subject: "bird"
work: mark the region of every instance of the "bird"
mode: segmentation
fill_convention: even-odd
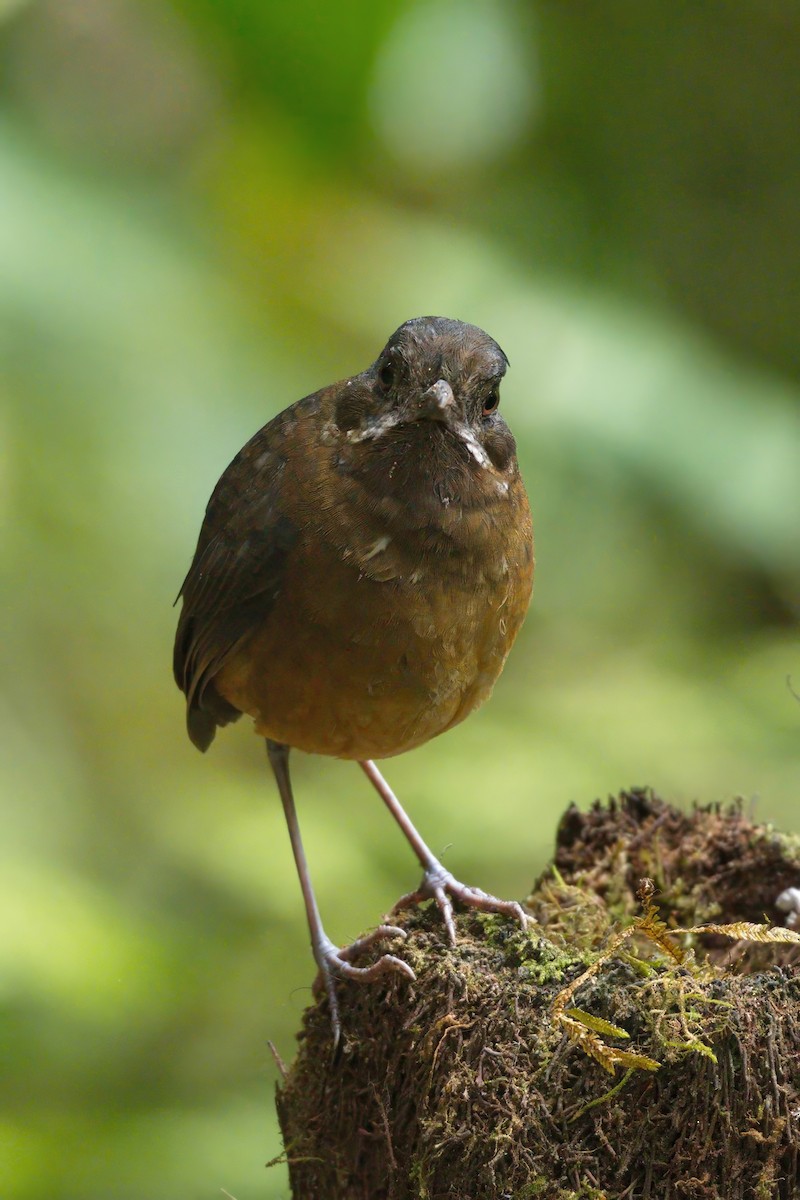
[[[401,927],[384,923],[347,947],[333,944],[322,924],[300,833],[289,770],[291,749],[357,762],[396,820],[424,871],[419,888],[398,900],[393,911],[433,898],[451,943],[456,944],[453,903],[506,914],[527,925],[523,907],[459,882],[428,848],[375,763],[411,750],[456,726],[490,695],[529,607],[534,568],[532,518],[511,432],[499,410],[501,382],[510,362],[496,341],[476,325],[431,315],[408,320],[393,333],[375,361],[361,372],[300,399],[273,418],[243,447],[220,477],[207,506],[194,557],[178,596],[182,601],[174,647],[174,677],[186,700],[187,735],[198,749],[206,752],[218,730],[248,713],[265,745],[280,794],[305,906],[313,954],[326,990],[335,1045],[342,1031],[335,983],[343,978],[368,983],[394,971],[414,980],[412,966],[390,952],[365,967],[354,963],[376,944],[407,936]]]

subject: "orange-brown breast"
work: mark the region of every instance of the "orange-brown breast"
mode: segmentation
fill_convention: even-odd
[[[352,447],[333,436],[320,446],[318,426],[297,430],[297,451],[287,462],[280,507],[299,531],[274,604],[255,634],[227,660],[214,684],[232,705],[253,716],[258,734],[306,751],[354,759],[390,757],[421,744],[462,720],[489,695],[524,618],[531,592],[533,567],[531,521],[527,497],[514,461],[502,471],[476,463],[463,465],[459,503],[404,478],[401,490],[393,489],[393,461],[386,461],[380,488],[367,486],[360,456],[373,452],[373,447]],[[396,451],[402,468],[408,447]]]

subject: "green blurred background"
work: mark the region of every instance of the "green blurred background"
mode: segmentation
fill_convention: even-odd
[[[800,11],[795,3],[731,0],[724,5],[423,0],[271,3],[267,0],[0,0],[0,514],[7,613],[2,647],[1,1023],[4,1047],[0,1195],[17,1200],[180,1200],[231,1193],[239,1200],[287,1196],[285,1169],[262,1166],[278,1149],[269,1038],[288,1060],[313,971],[289,846],[262,747],[242,722],[201,758],[184,736],[182,699],[171,682],[172,601],[188,564],[209,490],[240,444],[286,403],[370,363],[393,328],[412,315],[441,312],[483,325],[512,360],[502,403],[517,436],[536,521],[538,573],[533,610],[491,704],[447,737],[389,765],[389,776],[435,850],[464,878],[506,895],[523,895],[546,858],[564,805],[644,782],[680,804],[744,796],[760,818],[797,829],[800,708],[786,681],[800,682],[796,613],[800,572]],[[419,875],[409,850],[354,765],[296,758],[296,792],[321,907],[332,937],[345,940],[372,924]]]

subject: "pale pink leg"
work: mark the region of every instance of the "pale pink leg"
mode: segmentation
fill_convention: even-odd
[[[518,902],[499,899],[479,889],[460,883],[436,858],[423,840],[373,761],[365,760],[358,763],[376,789],[408,840],[423,869],[423,878],[418,889],[402,897],[392,911],[433,898],[442,915],[451,944],[455,944],[456,936],[451,897],[465,905],[484,911],[504,913],[517,919],[524,930],[529,920]]]

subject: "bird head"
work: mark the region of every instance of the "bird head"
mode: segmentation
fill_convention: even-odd
[[[451,445],[458,443],[463,454],[479,465],[503,466],[513,452],[513,440],[499,412],[500,384],[509,362],[499,345],[479,327],[444,317],[418,317],[404,323],[393,333],[378,357],[366,371],[346,382],[335,420],[351,443],[387,443],[443,439]]]

